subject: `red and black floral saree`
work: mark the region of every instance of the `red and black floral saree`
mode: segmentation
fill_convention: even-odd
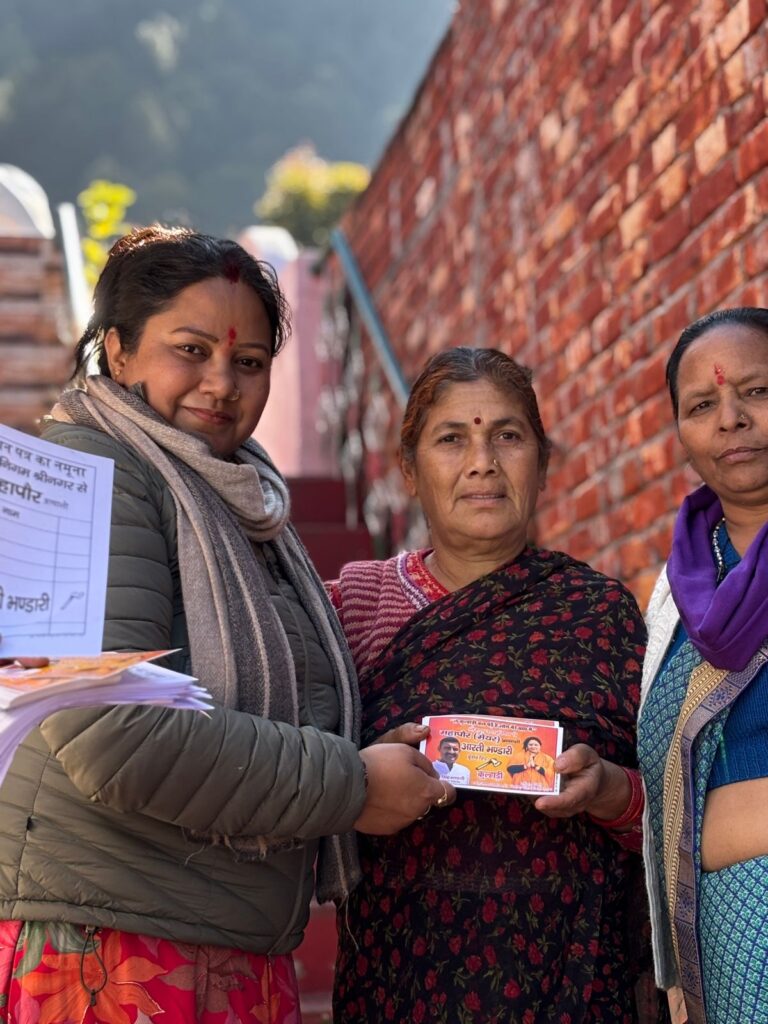
[[[335,997],[335,1019],[346,1022],[509,1022],[574,1024],[593,1021],[633,1024],[637,1019],[634,985],[639,972],[637,938],[643,919],[642,901],[637,907],[639,857],[621,848],[613,836],[583,814],[565,820],[545,818],[528,798],[459,789],[456,805],[432,813],[395,837],[359,837],[364,878],[340,914],[340,954]],[[635,599],[619,584],[563,554],[529,547],[511,564],[429,605],[407,622],[362,680],[364,744],[397,725],[434,714],[465,713],[556,719],[565,727],[565,747],[583,741],[617,764],[635,767],[635,727],[645,630]]]

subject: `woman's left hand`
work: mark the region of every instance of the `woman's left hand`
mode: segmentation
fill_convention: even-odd
[[[631,796],[631,788],[625,772],[618,766],[601,758],[594,749],[584,744],[576,744],[562,753],[555,761],[555,770],[564,777],[562,790],[559,795],[538,797],[534,803],[537,810],[550,817],[568,817],[584,812],[609,820],[619,817],[627,807]]]

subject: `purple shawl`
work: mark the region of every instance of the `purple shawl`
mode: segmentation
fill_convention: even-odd
[[[719,585],[712,547],[712,532],[723,516],[721,503],[713,491],[705,484],[685,499],[677,516],[667,573],[672,594],[690,640],[705,659],[717,668],[740,671],[744,668],[768,635],[768,522],[763,526],[740,561]]]

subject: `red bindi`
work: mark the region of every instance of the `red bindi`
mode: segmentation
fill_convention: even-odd
[[[723,386],[725,383],[725,378],[723,369],[716,363],[714,366],[714,371],[716,382],[718,386]]]
[[[228,336],[229,342],[230,348],[237,337],[237,332],[235,327],[230,326],[228,330]]]
[[[482,421],[480,417],[478,416],[477,415],[474,419],[475,426],[476,425],[480,425]]]

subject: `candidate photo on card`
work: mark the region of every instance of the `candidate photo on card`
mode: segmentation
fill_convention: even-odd
[[[438,759],[432,762],[433,766],[441,778],[455,785],[469,785],[470,779],[470,773],[469,768],[457,762],[461,749],[461,745],[459,739],[453,736],[444,736],[438,744]]]
[[[536,735],[527,737],[523,743],[523,759],[521,763],[512,763],[507,766],[507,772],[511,775],[516,787],[534,790],[552,791],[555,781],[554,758],[542,749],[542,740]]]

